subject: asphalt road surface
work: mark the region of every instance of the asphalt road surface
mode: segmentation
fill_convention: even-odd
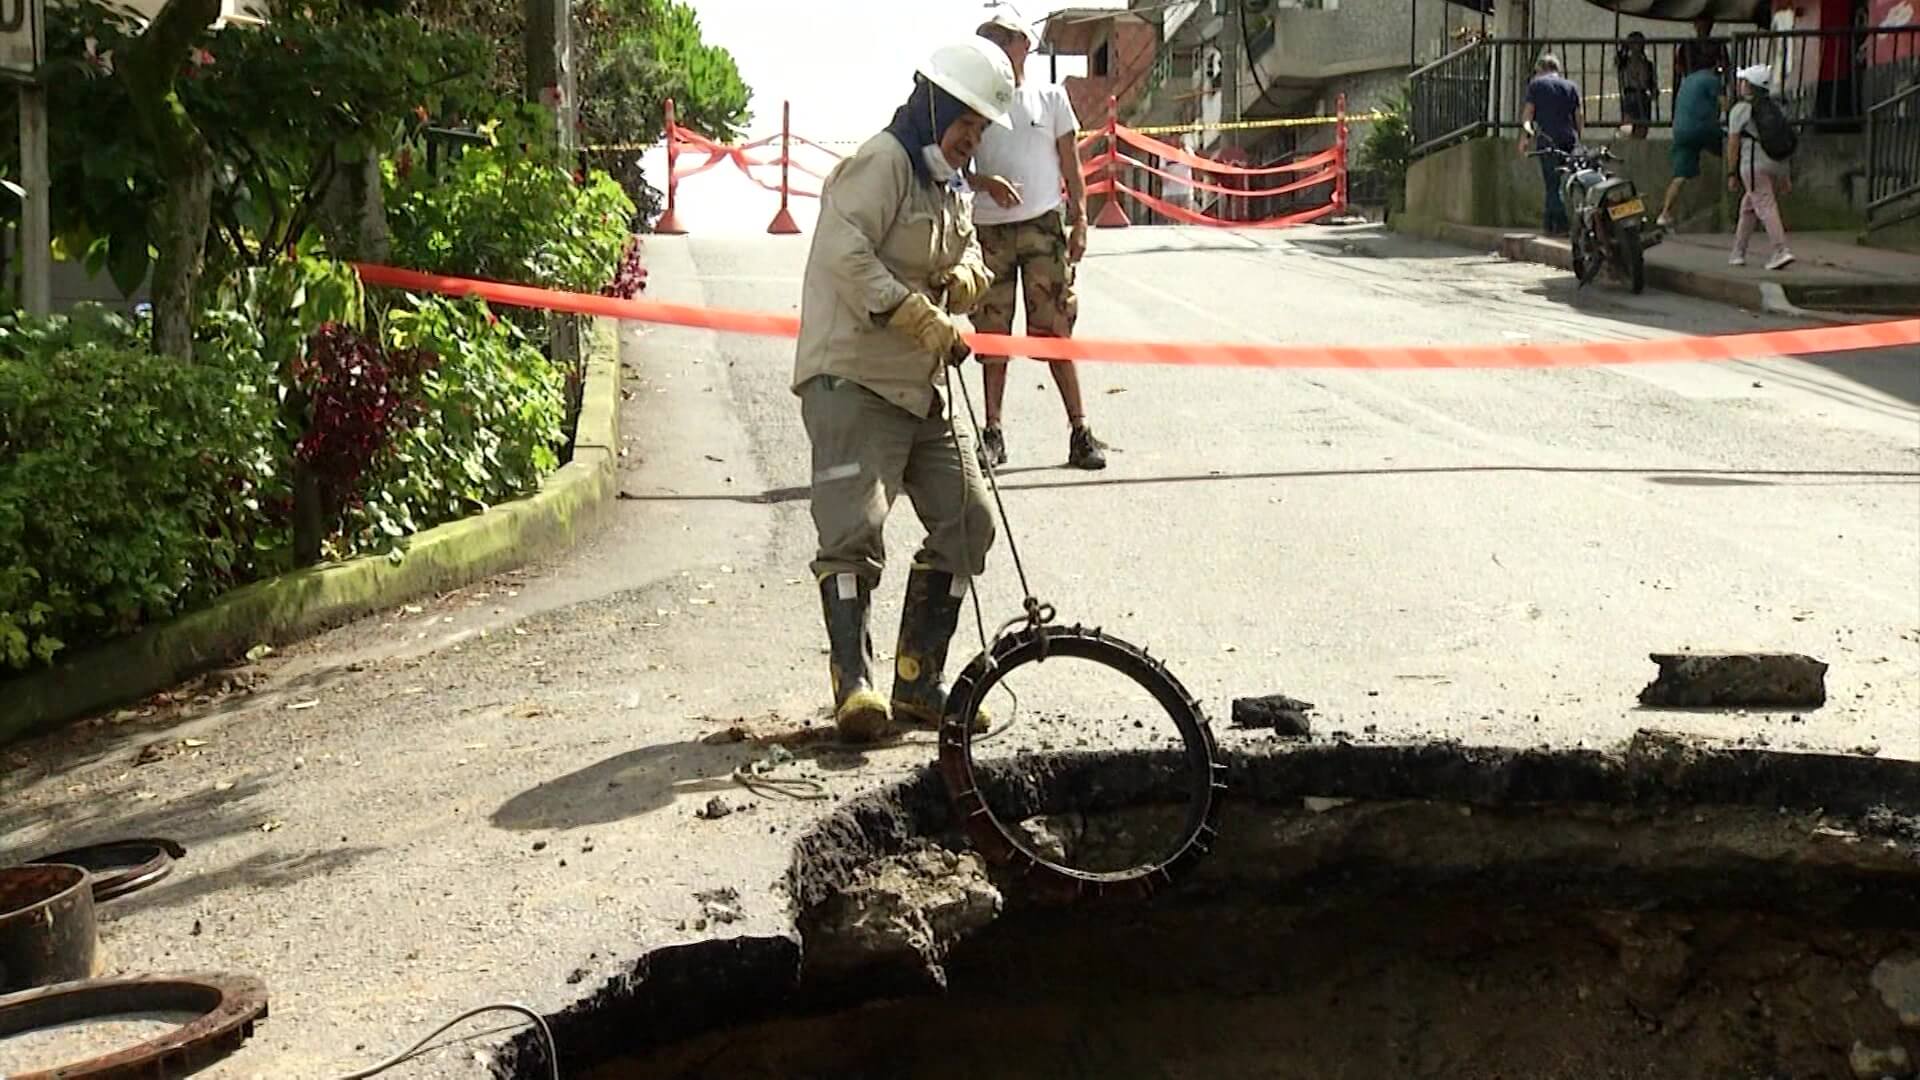
[[[556,1009],[598,985],[644,949],[712,933],[781,933],[788,842],[826,803],[757,797],[729,778],[758,760],[843,798],[930,762],[928,737],[864,754],[816,747],[785,763],[760,746],[701,741],[732,726],[771,735],[817,723],[827,690],[805,487],[810,471],[784,341],[628,326],[623,493],[610,526],[566,558],[347,628],[268,659],[252,693],[113,717],[18,751],[0,789],[0,843],[22,852],[118,836],[173,835],[192,850],[174,877],[122,906],[104,931],[116,971],[243,970],[268,978],[274,1011],[250,1048],[210,1076],[324,1077],[367,1063],[480,1000],[513,997]],[[1040,592],[1062,615],[1153,648],[1224,726],[1231,698],[1281,691],[1316,703],[1320,731],[1519,745],[1610,746],[1644,727],[1777,747],[1920,757],[1920,357],[1910,351],[1838,358],[1537,371],[1256,371],[1085,365],[1094,427],[1115,450],[1104,474],[1066,471],[1067,428],[1043,365],[1017,366],[1008,407],[1007,516]],[[1174,228],[1099,232],[1082,271],[1082,332],[1089,337],[1359,345],[1602,340],[1754,330],[1790,324],[1675,296],[1574,288],[1564,274],[1360,230],[1311,228],[1254,236]],[[1656,650],[1803,650],[1831,663],[1828,706],[1804,713],[1649,713],[1635,704]],[[807,238],[697,236],[649,242],[650,297],[736,308],[795,311]],[[1055,665],[1022,673],[1013,728],[991,751],[1165,741],[1164,724],[1098,672]],[[981,586],[989,626],[1017,614],[1020,596],[1003,546]],[[465,1048],[407,1066],[415,1076],[472,1073]],[[904,502],[889,531],[900,570],[920,535]],[[891,644],[902,573],[883,588],[875,636]],[[734,812],[711,822],[694,814],[716,797]]]

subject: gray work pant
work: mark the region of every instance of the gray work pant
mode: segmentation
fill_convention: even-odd
[[[879,582],[885,562],[884,529],[889,510],[902,490],[907,494],[928,534],[915,564],[963,577],[978,576],[997,534],[970,432],[960,425],[957,449],[938,397],[933,414],[924,420],[848,380],[822,375],[801,387],[802,417],[812,445],[811,505],[820,545],[812,568],[817,579],[848,572],[875,586]]]

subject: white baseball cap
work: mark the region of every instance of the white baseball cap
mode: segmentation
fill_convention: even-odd
[[[1038,49],[1040,42],[1039,34],[1030,25],[1011,12],[1000,11],[977,28],[976,33],[983,32],[992,27],[1003,29],[1024,36],[1028,43],[1029,49]]]
[[[1771,67],[1765,64],[1757,64],[1737,71],[1737,78],[1761,90],[1771,90],[1773,82],[1773,75]]]

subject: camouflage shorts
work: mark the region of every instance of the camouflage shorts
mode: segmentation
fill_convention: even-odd
[[[980,226],[977,231],[986,266],[994,276],[994,282],[971,319],[976,329],[986,333],[1012,333],[1017,295],[1025,295],[1026,333],[1035,336],[1071,337],[1077,317],[1077,300],[1074,283],[1075,267],[1069,259],[1064,211],[1052,211],[1025,222]]]

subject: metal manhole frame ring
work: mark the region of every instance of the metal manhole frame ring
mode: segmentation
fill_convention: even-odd
[[[175,841],[163,838],[139,837],[92,844],[28,860],[28,864],[49,864],[54,863],[76,865],[88,871],[96,904],[120,898],[156,883],[170,875],[175,861],[185,856],[187,850]],[[95,870],[95,863],[83,857],[92,853],[113,851],[117,849],[153,850],[150,856],[136,863],[115,863],[116,870]]]
[[[200,1016],[170,1031],[121,1050],[36,1071],[11,1074],[8,1080],[122,1080],[179,1075],[229,1054],[252,1036],[254,1024],[269,1017],[266,983],[253,976],[225,973],[86,979],[0,996],[0,1038],[61,1025],[139,1012],[198,1012]],[[16,1020],[19,1013],[27,1014],[24,1023]]]
[[[973,848],[993,863],[1013,866],[1041,886],[1038,892],[1070,900],[1098,897],[1145,899],[1171,883],[1210,851],[1217,836],[1227,769],[1201,706],[1164,664],[1142,649],[1095,628],[1042,626],[1006,633],[970,663],[952,685],[939,736],[939,767],[949,795]],[[1053,862],[1024,842],[1015,830],[993,813],[978,785],[972,759],[973,719],[993,688],[1015,668],[1056,656],[1092,661],[1123,674],[1154,697],[1179,729],[1192,781],[1187,819],[1180,843],[1162,860],[1123,871],[1087,871]]]

